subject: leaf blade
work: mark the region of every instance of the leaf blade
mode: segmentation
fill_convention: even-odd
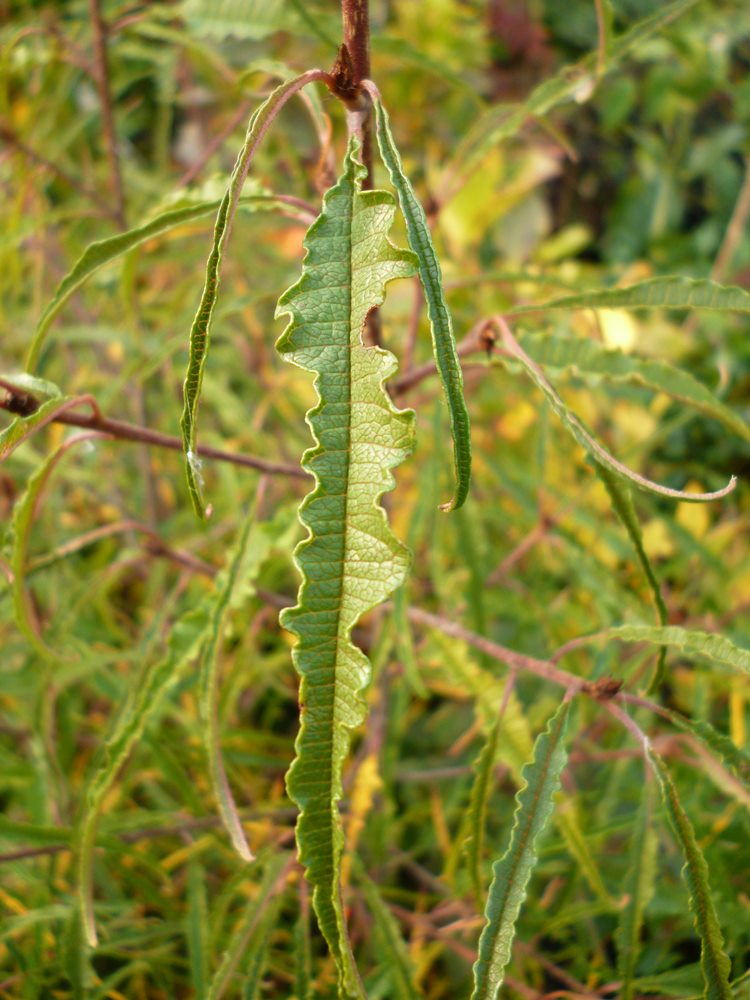
[[[383,302],[387,280],[414,274],[414,254],[394,247],[386,238],[397,207],[390,193],[360,190],[364,169],[357,159],[358,144],[352,139],[339,182],[325,195],[323,211],[304,239],[307,251],[301,279],[280,298],[276,315],[290,314],[290,323],[276,346],[281,355],[299,367],[314,372],[319,402],[306,416],[316,443],[303,457],[303,466],[315,476],[316,486],[302,504],[298,515],[309,533],[294,554],[302,579],[297,607],[284,611],[281,623],[299,639],[292,655],[300,678],[301,724],[295,747],[297,754],[287,776],[288,793],[301,809],[296,830],[300,859],[306,867],[319,926],[336,961],[342,993],[362,997],[362,988],[349,944],[341,894],[342,831],[337,804],[342,794],[341,773],[349,742],[349,732],[364,720],[366,706],[361,692],[369,681],[370,665],[364,654],[351,643],[351,629],[363,613],[384,599],[404,581],[409,561],[407,551],[391,533],[379,498],[395,484],[390,470],[410,453],[413,445],[413,412],[396,410],[382,385],[395,372],[395,357],[379,348],[364,348],[360,334],[368,311]]]
[[[255,152],[275,116],[288,100],[309,83],[323,78],[327,75],[318,70],[310,70],[276,88],[250,119],[246,136],[232,172],[227,190],[220,204],[214,228],[212,248],[207,261],[204,285],[199,305],[191,327],[189,338],[189,356],[183,391],[183,410],[181,421],[185,459],[185,470],[189,492],[195,513],[200,517],[205,516],[200,486],[200,467],[196,445],[198,409],[210,337],[211,326],[219,288],[223,256],[240,199],[241,192]]]
[[[621,308],[634,310],[652,308],[721,310],[750,313],[750,292],[737,286],[726,286],[707,279],[696,279],[668,276],[663,276],[646,280],[624,288],[601,290],[560,298],[535,306],[518,307],[514,312],[519,313],[543,310],[562,310],[586,308]]]
[[[682,875],[686,884],[695,927],[701,939],[701,967],[704,978],[706,1000],[730,1000],[732,993],[729,983],[731,963],[724,949],[724,943],[708,880],[708,867],[697,843],[692,825],[680,802],[676,788],[662,759],[653,749],[649,747],[648,756],[657,777],[664,804],[685,859]]]
[[[97,940],[93,903],[93,856],[98,818],[104,798],[116,779],[120,768],[142,735],[148,722],[158,711],[169,689],[176,681],[185,664],[200,653],[216,617],[216,607],[229,600],[236,581],[238,567],[247,542],[250,521],[248,520],[241,531],[235,552],[230,558],[229,567],[218,579],[216,592],[202,604],[186,613],[173,627],[168,640],[166,655],[148,669],[115,723],[104,745],[101,765],[90,779],[85,793],[83,810],[75,834],[75,851],[77,871],[77,897],[85,935],[90,946],[95,947]]]
[[[404,170],[391,132],[387,113],[376,88],[366,82],[376,113],[376,130],[381,156],[388,170],[404,215],[410,247],[417,254],[419,274],[424,291],[431,328],[434,356],[448,404],[453,442],[456,485],[454,497],[446,504],[441,505],[442,510],[453,510],[462,506],[468,495],[471,473],[471,450],[470,421],[463,390],[463,376],[457,352],[451,317],[445,298],[440,264],[433,245],[425,213]]]
[[[734,490],[737,483],[737,476],[732,476],[726,486],[719,490],[711,492],[689,492],[673,489],[654,482],[635,472],[616,459],[591,435],[580,420],[567,406],[540,367],[523,349],[502,319],[498,318],[497,323],[501,333],[503,343],[511,360],[519,362],[525,372],[546,397],[552,409],[575,440],[597,463],[643,491],[687,502],[707,502],[722,498]]]
[[[514,822],[507,851],[493,866],[493,877],[485,912],[486,922],[480,938],[478,958],[474,966],[474,988],[471,1000],[496,1000],[503,981],[505,968],[509,960],[516,923],[536,860],[536,842],[546,827],[553,811],[553,800],[567,756],[564,743],[570,704],[564,701],[535,743],[532,761],[524,768],[523,777],[526,783],[517,795]]]

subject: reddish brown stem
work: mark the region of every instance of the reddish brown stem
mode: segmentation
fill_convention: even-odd
[[[106,417],[99,410],[93,398],[88,396],[69,401],[71,405],[89,404],[92,408],[92,414],[85,414],[63,409],[50,418],[51,422],[84,428],[122,440],[128,440],[181,452],[183,447],[182,439],[153,430],[149,428]],[[198,451],[199,458],[210,458],[245,467],[253,468],[266,473],[306,478],[308,474],[296,465],[275,462],[252,456],[229,452],[203,445]],[[23,415],[33,414],[39,405],[33,396],[4,379],[0,379],[0,387],[9,393],[10,398],[0,402],[0,408]]]
[[[343,45],[348,54],[348,69],[351,74],[351,83],[354,93],[358,92],[361,81],[370,78],[369,0],[341,0],[343,34]],[[372,114],[367,109],[362,120],[362,161],[367,171],[363,184],[363,189],[368,190],[374,187]],[[376,346],[381,344],[381,327],[379,310],[373,308],[367,316],[363,333],[364,343],[369,346]]]

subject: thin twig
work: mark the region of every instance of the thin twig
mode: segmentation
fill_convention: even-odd
[[[89,10],[92,24],[95,67],[95,77],[100,101],[103,131],[110,174],[110,183],[114,204],[115,215],[120,226],[124,230],[127,226],[124,193],[119,159],[117,138],[114,123],[113,104],[110,86],[107,46],[108,30],[101,11],[100,0],[89,0]]]
[[[465,628],[459,624],[417,608],[409,608],[407,614],[411,620],[438,630],[463,641],[494,659],[506,664],[512,670],[521,670],[533,674],[558,685],[574,693],[584,690],[585,681],[580,677],[559,669],[549,662],[525,655],[498,644]]]
[[[85,402],[92,406],[94,412],[90,416],[69,411],[60,412],[53,416],[50,421],[95,431],[117,439],[143,443],[175,451],[182,451],[183,444],[180,438],[137,425],[106,417],[99,410],[92,397],[80,397],[79,402]],[[207,446],[201,446],[198,450],[198,457],[218,460],[272,474],[292,476],[298,478],[307,478],[307,474],[297,465],[274,462],[253,456],[229,452]],[[27,413],[33,413],[39,404],[29,393],[0,378],[0,387],[10,394],[10,398],[0,401],[0,409],[20,412],[13,407],[20,405],[22,400]]]

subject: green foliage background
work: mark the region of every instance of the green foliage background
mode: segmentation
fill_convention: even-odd
[[[71,432],[53,423],[35,433],[0,466],[0,802],[0,997],[334,997],[337,976],[310,918],[307,891],[293,856],[294,810],[283,785],[298,726],[297,681],[278,609],[293,604],[299,581],[291,553],[304,532],[295,514],[309,481],[205,460],[201,471],[213,515],[204,525],[194,520],[177,453],[102,438],[69,448],[32,504],[27,485]],[[750,189],[750,17],[742,1],[701,2],[617,60],[600,51],[595,4],[586,0],[528,0],[532,42],[520,54],[493,33],[489,6],[479,2],[372,3],[372,63],[407,170],[429,212],[459,340],[485,317],[512,314],[514,333],[592,432],[621,460],[668,487],[711,491],[738,475],[739,489],[707,507],[636,495],[644,548],[659,579],[670,625],[721,634],[749,649],[750,555],[747,535],[749,353],[746,311],[528,309],[567,295],[673,274],[750,287],[750,240],[739,212]],[[347,907],[354,949],[370,998],[468,996],[492,862],[508,844],[522,768],[560,700],[559,688],[521,671],[495,731],[508,672],[485,653],[408,615],[423,608],[507,647],[544,660],[574,638],[614,626],[654,622],[653,594],[602,483],[519,365],[468,340],[463,371],[473,428],[474,468],[470,501],[451,515],[437,510],[452,489],[447,412],[433,374],[394,392],[397,404],[416,408],[417,447],[387,501],[393,530],[415,553],[410,578],[394,602],[362,619],[355,638],[374,664],[367,723],[357,734],[344,775]],[[643,754],[634,738],[592,700],[576,700],[569,724],[567,768],[521,914],[503,996],[618,996],[621,926],[644,858],[653,866],[635,972],[634,996],[703,996],[700,950],[680,873],[684,860],[659,801],[645,834]],[[332,64],[340,35],[337,4],[232,0],[139,4],[106,2],[111,92],[128,227],[221,198],[251,111],[288,72]],[[36,326],[58,283],[90,244],[119,232],[94,71],[88,4],[9,3],[0,36],[0,373],[21,372]],[[52,324],[35,373],[71,395],[91,394],[106,415],[177,435],[189,329],[199,300],[211,234],[210,213],[149,239],[90,277]],[[311,439],[302,415],[316,400],[309,376],[276,355],[275,302],[299,276],[307,209],[254,212],[249,200],[232,232],[203,389],[201,442],[295,466]],[[750,794],[745,766],[644,709],[632,710],[669,769],[706,861],[737,997],[747,997],[750,956]],[[74,826],[112,724],[157,663],[176,667],[170,690],[145,726],[133,728],[116,779],[104,791],[92,873],[99,946],[85,947],[75,904]],[[335,136],[331,160],[321,160],[314,115],[298,100],[289,104],[258,154],[246,195],[291,194],[315,207],[343,161],[346,134],[340,105],[320,90]],[[748,675],[676,644],[654,699],[747,749]],[[217,818],[194,631],[218,629],[218,731],[228,780],[255,862],[242,862]],[[392,283],[383,311],[383,341],[408,371],[430,360],[429,329],[414,283]],[[562,665],[589,681],[613,676],[638,692],[655,670],[654,646],[598,641],[573,650]],[[537,83],[593,52],[567,100],[542,114],[507,119]],[[487,822],[472,878],[473,764],[489,737]],[[605,1],[614,52],[617,36],[655,9],[649,0]],[[240,541],[241,575],[230,593],[214,582]],[[589,357],[591,343],[627,354]],[[685,406],[703,387],[711,402]],[[667,364],[702,384],[679,382]]]

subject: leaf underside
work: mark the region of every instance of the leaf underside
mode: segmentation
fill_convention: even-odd
[[[361,335],[367,313],[382,303],[388,280],[414,275],[414,254],[394,247],[387,238],[395,212],[395,201],[387,191],[360,191],[365,170],[358,161],[358,142],[351,140],[342,177],[326,195],[321,215],[305,236],[306,256],[301,279],[280,298],[277,315],[288,314],[292,320],[276,346],[285,359],[315,374],[319,402],[306,416],[317,444],[304,454],[302,465],[316,477],[316,487],[300,507],[300,518],[310,535],[297,548],[295,558],[303,578],[298,605],[282,614],[282,624],[299,638],[293,656],[300,678],[301,725],[296,744],[297,755],[287,777],[289,794],[301,810],[297,826],[299,855],[313,889],[313,901],[319,924],[338,966],[341,993],[350,996],[363,996],[347,935],[341,895],[340,876],[343,836],[337,807],[342,794],[341,773],[353,728],[364,722],[366,707],[362,692],[370,680],[370,665],[365,655],[351,643],[351,629],[364,613],[382,601],[404,581],[410,560],[406,549],[392,534],[378,499],[395,484],[390,471],[411,452],[413,444],[413,412],[396,410],[382,385],[396,371],[395,357],[380,348],[364,348]]]
[[[485,914],[487,921],[480,937],[478,959],[474,966],[474,989],[471,1000],[496,1000],[503,981],[505,969],[510,958],[516,923],[537,858],[537,841],[546,828],[554,808],[553,796],[559,785],[560,777],[568,757],[564,744],[570,702],[564,702],[550,720],[547,729],[536,740],[532,761],[525,766],[522,775],[525,784],[518,794],[514,823],[508,848],[502,858],[495,862]]]

